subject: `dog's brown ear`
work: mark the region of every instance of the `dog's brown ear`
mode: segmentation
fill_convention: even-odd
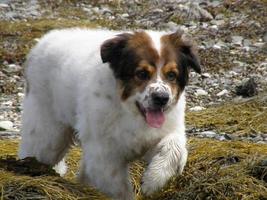
[[[115,38],[114,38],[107,40],[101,45],[100,54],[101,52],[101,58],[103,62],[103,63],[110,62],[108,63],[113,63],[121,57],[123,49],[126,47],[127,42],[131,35],[130,33],[125,33],[117,35]]]
[[[201,73],[201,68],[198,56],[196,45],[192,38],[185,34],[181,31],[177,31],[171,35],[171,39],[174,43],[174,46],[177,48],[178,52],[179,55],[178,55],[180,63],[185,67],[190,67],[196,71],[197,73]]]

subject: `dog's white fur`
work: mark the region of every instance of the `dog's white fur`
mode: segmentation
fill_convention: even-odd
[[[129,181],[128,164],[135,159],[144,157],[149,163],[142,180],[142,192],[150,194],[164,185],[168,179],[177,172],[181,173],[187,160],[186,139],[184,121],[185,99],[183,92],[178,101],[166,115],[166,120],[162,127],[158,129],[148,127],[140,113],[132,112],[133,108],[131,97],[123,104],[118,94],[117,82],[108,64],[102,62],[100,55],[100,46],[104,41],[113,37],[118,32],[97,30],[75,29],[66,30],[53,31],[43,37],[31,52],[26,63],[26,77],[29,87],[29,92],[25,97],[23,107],[22,141],[20,146],[19,157],[23,158],[33,156],[42,162],[52,165],[58,164],[58,168],[62,173],[66,171],[66,167],[63,162],[59,163],[64,157],[72,141],[74,128],[76,130],[83,151],[83,155],[79,177],[82,182],[95,186],[115,199],[133,199],[134,195]],[[157,32],[148,32],[153,41],[159,41],[160,36],[165,33]],[[154,46],[159,46],[158,42]]]

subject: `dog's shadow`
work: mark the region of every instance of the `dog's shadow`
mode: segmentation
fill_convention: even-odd
[[[7,156],[3,157],[0,157],[0,169],[4,169],[3,170],[12,172],[16,174],[25,175],[34,177],[39,176],[47,176],[45,175],[54,176],[59,176],[51,166],[38,162],[35,158],[31,157],[28,157],[24,159],[18,159],[14,156]]]

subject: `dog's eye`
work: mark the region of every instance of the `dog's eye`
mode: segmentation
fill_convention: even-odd
[[[148,71],[144,70],[140,70],[136,72],[136,77],[141,80],[149,80],[150,79],[150,75]]]
[[[171,81],[175,81],[177,77],[177,74],[174,72],[168,72],[166,75],[167,80]]]

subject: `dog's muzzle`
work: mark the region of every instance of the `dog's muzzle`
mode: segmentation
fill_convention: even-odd
[[[153,92],[151,95],[153,107],[156,109],[160,109],[165,107],[167,104],[169,100],[169,94],[165,92]]]

